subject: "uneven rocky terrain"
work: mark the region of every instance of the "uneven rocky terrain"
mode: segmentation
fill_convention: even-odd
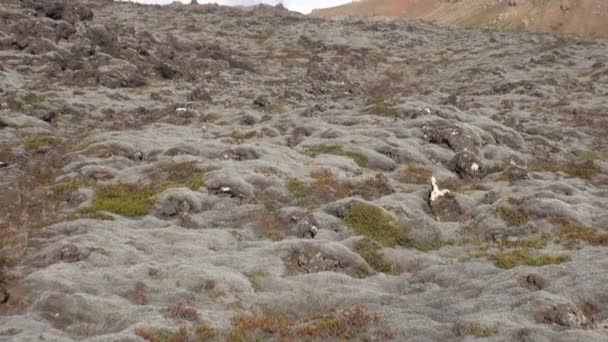
[[[0,9],[0,226],[2,230],[2,270],[0,292],[0,341],[260,341],[396,340],[401,341],[607,341],[608,331],[608,41],[577,36],[462,30],[421,22],[381,18],[324,20],[265,6],[240,9],[209,5],[147,6],[106,1],[77,2],[1,0]]]
[[[498,30],[513,30],[570,33],[583,33],[589,35],[608,36],[608,4],[603,0],[362,0],[343,5],[314,11],[313,15],[322,17],[351,15],[366,16],[400,16],[435,21],[472,28],[488,28]]]

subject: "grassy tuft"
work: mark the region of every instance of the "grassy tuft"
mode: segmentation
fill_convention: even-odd
[[[167,330],[161,330],[149,328],[135,328],[135,334],[140,337],[147,341],[152,342],[183,342],[188,341],[188,334],[186,328],[182,326],[178,331],[174,332]]]
[[[213,341],[216,339],[216,335],[215,331],[211,325],[207,322],[202,322],[198,324],[194,327],[195,342],[206,342]]]
[[[608,152],[602,151],[588,150],[584,150],[582,151],[578,151],[576,154],[577,157],[581,159],[586,161],[601,160],[608,160]]]
[[[314,158],[321,154],[330,154],[348,157],[353,159],[355,163],[359,166],[363,168],[368,168],[368,162],[367,157],[351,151],[344,150],[343,145],[330,145],[322,144],[308,149],[305,153],[310,156]]]
[[[243,274],[249,279],[249,280],[252,286],[255,291],[260,291],[261,289],[261,279],[268,276],[269,274],[263,271],[253,271],[251,272],[247,272]]]
[[[0,147],[0,161],[3,162],[7,162],[13,159],[14,158],[14,154],[12,151],[11,147],[7,145],[1,144]]]
[[[304,182],[294,178],[291,179],[287,181],[287,188],[292,195],[296,198],[299,199],[303,199],[310,195],[311,194],[311,190],[309,186],[309,185]]]
[[[236,143],[239,144],[243,143],[246,139],[247,140],[257,137],[257,131],[243,132],[239,130],[235,130],[230,133],[229,137],[230,137],[235,140]]]
[[[182,303],[177,303],[163,308],[161,311],[164,316],[168,318],[179,319],[183,319],[191,321],[197,321],[199,317],[198,313],[196,309],[192,307]]]
[[[370,200],[394,193],[394,191],[387,179],[383,174],[380,173],[375,176],[368,178],[360,184],[353,185],[351,191],[351,195],[359,195],[365,199]]]
[[[195,162],[185,162],[181,163],[178,163],[167,165],[162,168],[167,174],[167,177],[164,186],[165,188],[170,187],[187,187],[195,191],[201,188],[205,183],[205,177],[197,167]]]
[[[57,223],[57,222],[47,220],[43,220],[41,221],[37,221],[30,224],[30,228],[33,229],[41,229]]]
[[[562,172],[573,178],[590,179],[598,173],[600,172],[599,168],[594,165],[593,160],[587,160],[581,163],[578,163],[574,161],[560,161],[562,162],[551,160],[542,160],[540,161],[536,161],[530,164],[528,168],[532,171],[541,172]]]
[[[155,196],[159,190],[149,186],[142,186],[130,184],[110,184],[108,185],[101,185],[97,186],[96,193],[93,202],[89,207],[82,209],[81,213],[91,215],[96,215],[104,211],[128,217],[135,217],[147,215],[151,210],[155,203]]]
[[[354,246],[355,251],[375,270],[379,272],[387,273],[392,271],[394,267],[393,263],[385,258],[382,252],[382,247],[376,242],[368,238],[364,238],[356,242]]]
[[[348,214],[345,218],[345,222],[350,225],[357,234],[366,236],[376,241],[382,245],[389,247],[393,247],[396,245],[403,245],[412,241],[407,234],[407,227],[402,224],[396,224],[390,215],[384,212],[382,208],[369,204],[358,203],[352,206]]]
[[[504,251],[495,253],[481,252],[474,255],[474,257],[487,257],[491,259],[497,268],[510,269],[519,266],[525,265],[532,266],[542,266],[554,264],[559,264],[570,260],[569,256],[564,254],[548,255],[532,255],[527,248],[522,248],[509,251]]]
[[[493,211],[494,213],[510,226],[514,226],[521,225],[527,223],[529,218],[527,214],[520,208],[516,209],[504,206],[497,206]]]
[[[558,230],[559,237],[569,241],[576,240],[585,241],[591,244],[598,245],[608,245],[608,233],[600,234],[594,228],[577,224],[561,217],[552,217],[548,219]]]
[[[399,179],[401,182],[415,184],[425,184],[430,183],[431,175],[432,177],[432,172],[428,169],[421,166],[411,165],[403,168],[399,171]]]
[[[299,317],[279,312],[265,312],[261,314],[237,314],[232,319],[232,327],[229,332],[227,341],[231,342],[244,341],[260,341],[277,340],[281,341],[296,340],[346,340],[351,339],[367,341],[382,338],[390,338],[392,333],[383,327],[381,318],[378,314],[370,312],[361,305],[356,305],[339,311],[331,309],[326,312],[313,313],[304,317]],[[379,327],[385,329],[373,329]]]
[[[390,117],[394,117],[397,115],[397,111],[393,105],[390,102],[389,98],[383,95],[378,95],[374,96],[367,97],[366,104],[368,107],[367,112],[370,114],[379,116]]]
[[[454,331],[457,336],[465,336],[470,335],[468,336],[483,337],[488,337],[492,336],[496,334],[498,330],[496,325],[492,324],[493,325],[488,325],[477,323],[470,323],[466,324],[456,324],[454,327]]]
[[[29,93],[22,97],[22,101],[26,104],[31,105],[43,102],[47,100],[47,96],[46,95],[31,93]]]
[[[54,201],[58,202],[63,201],[67,201],[71,194],[79,190],[80,188],[90,186],[95,186],[94,182],[82,179],[73,179],[54,184],[51,188],[52,193],[51,197]]]
[[[44,147],[50,146],[57,142],[55,138],[49,135],[45,134],[39,134],[39,135],[28,137],[24,140],[23,145],[26,150],[34,151]]]
[[[295,179],[290,179],[287,184],[288,191],[301,203],[299,204],[310,207],[314,207],[340,199],[348,196],[351,190],[349,186],[341,182],[328,170],[320,170],[310,173],[313,180],[312,182],[308,183]]]
[[[264,209],[251,211],[248,216],[248,220],[253,223],[255,231],[259,237],[273,241],[280,241],[284,239],[285,235],[285,226],[280,216],[274,211],[274,202],[267,202],[264,204],[268,205]]]
[[[74,213],[68,215],[67,220],[71,221],[79,219],[89,219],[107,221],[113,221],[116,219],[112,215],[99,211],[94,210],[89,208],[83,208],[78,210]]]

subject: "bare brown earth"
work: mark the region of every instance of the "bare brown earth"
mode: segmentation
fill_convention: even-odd
[[[267,6],[240,9],[211,5],[148,6],[106,1],[20,1],[0,0],[0,341],[471,341],[607,341],[608,332],[608,40],[583,36],[465,29],[403,18],[314,18]]]
[[[603,36],[608,35],[608,3],[602,0],[470,0],[364,0],[331,8],[315,10],[312,15],[324,17],[349,15],[362,16],[399,16],[439,22],[467,27],[484,28],[503,30],[538,31],[568,33],[579,33]]]

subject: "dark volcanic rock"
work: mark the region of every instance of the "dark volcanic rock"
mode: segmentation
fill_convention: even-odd
[[[78,247],[72,244],[64,246],[60,250],[60,260],[64,262],[71,263],[77,262],[83,260],[87,256],[81,252]]]
[[[197,102],[212,102],[212,98],[208,91],[205,88],[201,87],[196,87],[188,96],[188,101]]]
[[[452,193],[448,193],[434,200],[429,200],[429,206],[430,206],[432,215],[439,221],[458,221],[462,214],[462,210],[459,205]]]
[[[4,304],[7,303],[10,298],[10,295],[8,291],[4,285],[0,284],[0,304]]]
[[[482,166],[481,161],[477,155],[470,151],[464,150],[464,151],[457,153],[450,162],[450,169],[457,174],[463,179],[472,179],[479,178],[482,174]]]
[[[590,322],[581,309],[580,309],[574,304],[569,303],[565,304],[558,304],[544,311],[540,311],[535,315],[538,322],[550,324],[556,324],[565,327],[575,329],[579,329],[588,325]]]
[[[268,108],[271,104],[269,99],[268,96],[264,95],[259,95],[254,99],[253,104],[258,107],[263,108]]]

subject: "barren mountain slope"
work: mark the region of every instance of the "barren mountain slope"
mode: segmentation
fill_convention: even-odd
[[[329,20],[307,17],[268,6],[240,9],[209,5],[146,6],[111,2],[0,1],[0,242],[0,341],[337,341],[341,340],[460,341],[484,337],[490,341],[607,341],[608,329],[608,40],[572,36],[467,30],[416,21],[381,18]]]
[[[440,0],[364,0],[341,6],[313,11],[313,15],[322,16],[358,15],[363,16],[401,16],[442,22],[470,27],[502,29],[510,29],[530,31],[546,31],[566,33],[583,33],[604,36],[608,35],[608,4],[601,0],[470,0],[460,0],[456,1]]]

